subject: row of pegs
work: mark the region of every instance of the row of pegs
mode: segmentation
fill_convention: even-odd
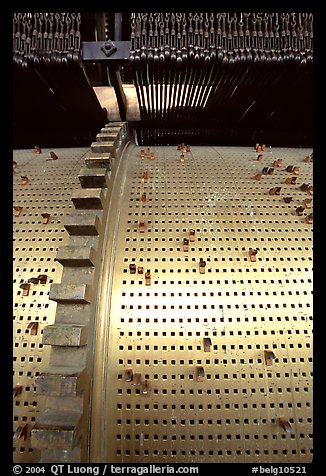
[[[273,167],[263,167],[262,172],[255,175],[253,179],[260,180],[265,175],[273,175],[275,168],[279,168],[283,166],[283,159],[278,159],[273,162]],[[289,165],[285,169],[286,172],[293,174],[293,177],[287,177],[284,183],[288,185],[293,185],[297,183],[297,177],[300,173],[300,167],[298,166]],[[304,209],[311,209],[312,199],[305,199],[303,205],[296,208],[296,212],[298,216],[303,216]],[[299,186],[300,190],[305,191],[310,195],[313,195],[313,186],[310,184],[306,184],[304,183]],[[280,195],[282,187],[273,187],[268,191],[269,195]],[[309,225],[313,223],[313,214],[306,215],[306,221]],[[256,152],[265,150],[265,144],[262,145],[256,144],[255,148]],[[305,157],[304,162],[308,163],[313,161],[313,153],[312,153]],[[285,203],[289,203],[292,201],[292,197],[284,197]],[[257,157],[257,161],[263,161],[263,154],[259,154]]]

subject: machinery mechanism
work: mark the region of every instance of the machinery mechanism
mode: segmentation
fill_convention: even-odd
[[[217,463],[311,463],[312,457],[312,297],[313,162],[312,115],[313,19],[312,13],[185,13],[82,14],[78,13],[16,13],[13,17],[14,108],[13,199],[14,355],[13,400],[14,462]],[[22,123],[19,118],[25,109],[30,111],[31,124]]]

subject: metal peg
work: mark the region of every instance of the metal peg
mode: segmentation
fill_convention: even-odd
[[[37,322],[32,322],[28,324],[27,328],[30,329],[30,335],[37,335],[39,326],[39,323]]]
[[[271,350],[264,350],[265,365],[266,364],[268,366],[272,365],[273,360],[275,359],[275,355],[273,351]]]
[[[298,216],[302,216],[305,209],[303,206],[301,206],[297,208],[296,211],[296,212]]]
[[[15,206],[13,207],[14,211],[14,216],[18,217],[18,215],[19,217],[23,209],[23,207],[19,206]]]
[[[43,219],[42,222],[44,224],[48,224],[51,216],[49,213],[42,213],[41,215]]]
[[[51,150],[50,155],[51,159],[54,160],[58,160],[58,156],[52,151]]]
[[[269,194],[272,195],[280,195],[281,187],[273,187],[275,188],[271,188],[269,191]]]
[[[179,159],[180,161],[180,162],[184,163],[185,159],[184,158],[184,154],[181,154]]]
[[[136,274],[136,264],[132,263],[130,265],[129,263],[129,268],[130,274]]]
[[[297,177],[288,177],[285,181],[286,184],[295,184],[297,179]]]
[[[20,286],[21,289],[23,290],[22,295],[23,296],[27,296],[29,295],[30,285],[29,283],[22,283]]]
[[[203,380],[205,376],[205,372],[203,367],[201,366],[197,366],[196,369],[195,373],[196,381],[199,382],[203,381]]]
[[[142,382],[141,387],[141,391],[142,395],[147,396],[150,394],[150,385],[147,379],[146,379]]]
[[[148,180],[149,176],[149,174],[147,170],[145,171],[144,171],[143,175],[143,179],[146,180]]]
[[[278,159],[273,162],[273,167],[277,168],[282,167],[283,163],[282,159]]]
[[[255,175],[254,178],[255,180],[260,181],[262,177],[262,173],[259,173]]]
[[[132,382],[133,378],[133,370],[131,369],[126,369],[124,373],[124,381],[127,382]]]
[[[210,352],[210,348],[212,344],[211,340],[212,339],[208,337],[204,337],[203,340],[204,352]]]
[[[36,277],[32,277],[28,279],[28,283],[33,284],[34,284],[34,285],[39,283],[39,279]]]
[[[146,192],[143,192],[141,196],[141,200],[144,204],[147,200],[147,197]]]
[[[310,198],[308,198],[304,200],[304,204],[305,208],[310,209],[312,205],[312,199]]]
[[[200,274],[204,274],[205,272],[206,262],[201,258],[200,257],[199,264],[199,268]]]
[[[151,277],[150,270],[147,270],[145,274],[145,285],[148,286],[151,284]]]
[[[188,252],[189,250],[189,240],[186,238],[184,238],[183,241],[183,251]]]
[[[29,182],[29,178],[26,176],[21,176],[21,182],[20,180],[21,185],[27,185]]]
[[[263,159],[263,154],[259,154],[257,157],[257,161],[262,161]]]
[[[141,233],[145,232],[145,221],[140,221],[139,224],[139,232],[141,232]]]
[[[255,249],[249,248],[249,257],[251,262],[256,262],[256,256],[258,252],[258,249]]]
[[[47,275],[43,274],[42,274],[38,276],[39,283],[42,284],[46,284],[47,282]]]
[[[308,163],[313,162],[313,153],[305,157],[304,162]]]
[[[22,385],[20,384],[16,384],[13,388],[13,398],[14,398],[20,394],[22,393]]]
[[[306,216],[306,221],[308,224],[312,224],[313,222],[313,214],[310,214]]]
[[[283,417],[279,417],[279,420],[280,424],[285,431],[285,432],[289,434],[293,434],[294,432],[294,431],[290,424],[288,420],[285,416],[281,416]]]
[[[190,242],[194,242],[195,240],[195,231],[194,229],[190,229],[189,232],[189,240]]]
[[[144,272],[144,268],[142,266],[138,266],[137,270],[138,274],[143,274]]]
[[[22,423],[24,424],[19,425],[15,432],[13,436],[13,440],[16,441],[23,439],[26,440],[27,436],[28,428],[28,424],[26,423]]]
[[[34,146],[34,151],[36,155],[40,155],[42,152],[41,148],[37,145]]]
[[[133,373],[132,381],[132,385],[137,386],[139,386],[141,383],[141,373],[135,373],[134,375]]]
[[[13,172],[16,173],[17,163],[16,161],[13,161]]]
[[[290,203],[291,202],[293,198],[291,197],[284,197],[285,204],[286,203]]]

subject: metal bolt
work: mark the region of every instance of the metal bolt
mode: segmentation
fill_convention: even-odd
[[[204,337],[203,340],[204,352],[210,352],[210,348],[212,344],[211,340],[212,339],[208,337]]]
[[[127,382],[131,382],[133,379],[133,370],[131,369],[126,369],[124,373],[124,381]]]

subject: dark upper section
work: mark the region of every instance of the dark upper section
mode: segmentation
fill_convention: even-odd
[[[134,82],[142,121],[134,123],[140,144],[175,144],[182,141],[191,144],[251,145],[260,141],[271,145],[312,146],[313,18],[311,13],[137,13],[133,14],[77,13],[18,13],[14,15],[13,48],[14,80],[14,147],[55,146],[89,145],[107,119],[91,86],[110,85],[115,89],[121,117],[126,104],[121,83]],[[119,50],[120,40],[130,40],[130,54],[127,60],[125,54],[108,55],[106,61],[83,61],[82,42],[94,42],[94,52],[113,47],[107,41],[112,39]],[[113,56],[121,58],[120,64]]]

